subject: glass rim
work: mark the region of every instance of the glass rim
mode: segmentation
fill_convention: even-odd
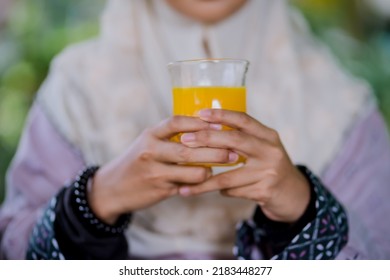
[[[175,66],[189,64],[193,64],[205,62],[219,63],[222,62],[241,63],[248,65],[251,63],[247,60],[243,59],[223,58],[211,59],[198,59],[184,60],[174,61],[167,64],[167,68],[171,68]]]

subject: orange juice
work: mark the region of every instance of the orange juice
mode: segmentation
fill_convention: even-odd
[[[173,111],[174,115],[196,116],[197,112],[202,109],[211,108],[233,110],[235,111],[246,112],[246,91],[245,87],[189,87],[187,88],[173,88]]]
[[[212,86],[210,87],[191,87],[179,88],[177,87],[173,88],[173,114],[175,115],[196,116],[199,110],[208,108],[232,110],[242,112],[246,112],[246,87],[224,87]],[[245,162],[244,158],[240,156],[238,162],[233,164],[202,164],[208,166],[234,165],[238,163]],[[173,138],[174,141],[179,141],[179,136]],[[231,129],[227,127],[223,127],[224,130]]]

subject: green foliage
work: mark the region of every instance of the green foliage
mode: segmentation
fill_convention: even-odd
[[[364,79],[369,82],[375,93],[381,110],[390,128],[390,33],[388,28],[390,20],[374,15],[372,11],[360,0],[341,1],[337,0],[293,0],[292,2],[299,7],[310,23],[313,30],[321,40],[325,42],[339,59],[342,65],[353,74]]]
[[[26,117],[37,90],[47,74],[48,68],[53,56],[60,52],[66,45],[94,36],[98,33],[99,23],[99,15],[103,6],[103,0],[84,0],[80,1],[74,0],[17,0],[12,2],[5,28],[0,29],[0,150],[0,203],[4,195],[4,179],[6,170],[15,152]]]

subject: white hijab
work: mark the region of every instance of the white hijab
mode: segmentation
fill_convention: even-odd
[[[81,150],[88,164],[103,164],[124,151],[143,129],[171,115],[170,81],[166,67],[167,63],[172,61],[207,57],[202,41],[207,40],[212,57],[219,58],[226,57],[248,59],[251,64],[247,79],[248,97],[248,113],[260,121],[278,131],[289,154],[294,162],[305,164],[318,174],[322,173],[335,157],[346,135],[358,118],[365,114],[374,102],[367,85],[343,72],[326,49],[310,37],[302,17],[290,9],[285,0],[250,0],[236,13],[228,19],[214,26],[205,26],[179,14],[161,0],[110,0],[103,17],[101,37],[70,48],[57,58],[53,64],[50,75],[41,90],[39,99],[54,123],[67,139]],[[150,257],[172,253],[192,252],[230,254],[234,237],[234,226],[237,221],[250,217],[254,207],[253,203],[236,199],[223,198],[217,192],[195,198],[187,199],[175,197],[148,209],[137,212],[128,231],[131,253],[137,256]]]

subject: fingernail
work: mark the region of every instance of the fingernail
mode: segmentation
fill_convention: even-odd
[[[198,116],[200,117],[207,118],[211,116],[212,111],[209,109],[203,109],[199,111],[198,112]]]
[[[218,130],[218,131],[222,130],[222,125],[220,124],[216,124],[212,123],[211,125],[210,123],[210,128],[214,130]]]
[[[195,134],[193,133],[185,133],[181,135],[181,142],[191,142],[195,141]]]
[[[191,195],[191,191],[189,187],[181,187],[179,190],[179,194],[182,196],[186,197]]]
[[[231,152],[229,154],[229,162],[235,162],[239,159],[239,155],[237,153]]]

